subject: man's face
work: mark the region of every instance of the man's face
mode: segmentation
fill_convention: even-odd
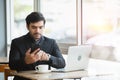
[[[41,36],[43,32],[44,28],[44,21],[37,21],[39,22],[31,23],[27,26],[27,27],[32,37],[36,40],[38,40]]]

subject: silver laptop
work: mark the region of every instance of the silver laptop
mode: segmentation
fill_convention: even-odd
[[[90,52],[91,54],[92,46],[90,45],[81,45],[79,46],[73,46],[69,47],[68,52],[68,54],[66,66],[65,68],[57,69],[52,70],[58,72],[75,71],[78,70],[83,70],[87,68],[88,66],[89,58]]]

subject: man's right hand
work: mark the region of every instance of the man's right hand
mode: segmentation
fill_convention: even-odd
[[[30,48],[26,51],[25,56],[25,63],[27,64],[31,64],[38,61],[39,59],[39,55],[37,54],[40,50],[40,48],[37,49],[31,53],[31,48]]]

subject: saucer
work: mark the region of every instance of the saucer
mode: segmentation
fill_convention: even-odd
[[[48,73],[52,71],[50,70],[47,70],[43,71],[36,71],[34,72],[38,74],[43,73]]]

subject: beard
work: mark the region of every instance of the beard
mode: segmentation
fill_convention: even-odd
[[[39,33],[35,33],[32,35],[42,35]]]
[[[37,39],[41,39],[40,38],[42,34],[40,33],[35,33],[34,32],[33,37],[35,40]]]

